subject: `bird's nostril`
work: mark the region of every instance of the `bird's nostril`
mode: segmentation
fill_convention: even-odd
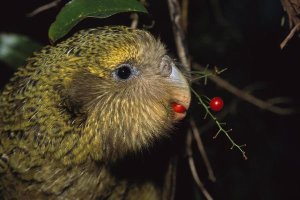
[[[166,77],[170,76],[170,75],[172,71],[172,64],[170,60],[169,61],[168,57],[163,57],[161,62],[160,65],[160,71],[161,75]]]

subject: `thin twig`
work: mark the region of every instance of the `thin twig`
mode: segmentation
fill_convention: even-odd
[[[290,32],[285,39],[281,42],[280,47],[282,49],[285,47],[288,42],[294,35],[297,30],[298,32],[299,26],[300,28],[300,23],[297,24],[292,28]]]
[[[281,0],[281,3],[285,12],[287,13],[289,21],[289,27],[291,30],[287,37],[284,40],[280,45],[280,48],[283,49],[286,45],[289,40],[293,37],[296,31],[299,31],[300,17],[299,19],[300,7],[300,1],[298,0]]]
[[[187,30],[188,24],[188,17],[189,11],[188,13],[189,4],[189,0],[183,0],[182,3],[182,12],[181,10],[182,16],[182,25],[183,29],[186,33]]]
[[[216,180],[214,173],[208,158],[201,138],[200,133],[193,118],[190,121],[190,123],[194,139],[195,139],[197,146],[203,159],[203,160],[208,172],[208,178],[213,182],[217,181]]]
[[[132,20],[131,24],[131,28],[136,29],[138,25],[139,17],[137,13],[132,13],[130,16],[130,17]]]
[[[137,13],[132,13],[130,16],[130,17],[132,20],[131,24],[131,28],[136,29],[138,25],[139,19],[139,17]],[[146,5],[147,4],[146,0],[140,0],[140,2],[144,5]]]
[[[281,0],[281,3],[285,12],[287,13],[289,20],[289,26],[291,30],[292,28],[292,27],[300,22],[299,14],[300,10],[300,1],[298,0]]]
[[[58,5],[62,0],[55,0],[49,3],[39,7],[30,13],[27,14],[27,17],[32,17],[40,13],[50,9]]]
[[[176,187],[177,172],[178,156],[176,155],[172,157],[171,158],[169,162],[168,169],[169,170],[167,170],[163,192],[163,200],[173,200],[175,199]]]
[[[169,12],[172,23],[172,25],[174,36],[175,41],[177,49],[177,52],[181,62],[185,68],[189,71],[190,69],[190,62],[188,58],[187,48],[186,47],[185,36],[182,25],[181,18],[181,11],[179,3],[177,0],[168,0]]]
[[[270,102],[261,100],[247,92],[240,89],[231,84],[227,81],[216,75],[215,75],[208,76],[209,79],[215,83],[215,84],[231,93],[240,98],[262,109],[270,111],[274,113],[282,115],[287,115],[292,114],[296,111],[295,110],[290,108],[283,108],[276,106],[275,106],[271,103]],[[196,63],[193,63],[193,68],[196,70],[204,70],[205,68],[200,65]],[[206,69],[208,72],[209,73],[209,69]]]
[[[162,194],[162,200],[173,200],[175,199],[176,183],[177,175],[177,171],[178,155],[175,155],[170,158],[167,171],[165,176],[163,189]]]
[[[201,191],[207,200],[213,200],[212,196],[209,193],[200,179],[196,169],[194,160],[192,154],[192,133],[190,130],[187,135],[186,142],[186,149],[188,157],[188,161],[191,172],[194,180]]]
[[[174,200],[175,198],[176,191],[177,175],[177,168],[178,158],[177,156],[175,157],[173,162],[171,161],[170,167],[172,167],[172,176],[171,185],[172,183],[170,190],[170,195],[168,200]]]

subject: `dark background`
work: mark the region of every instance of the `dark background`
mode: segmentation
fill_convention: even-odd
[[[299,109],[299,86],[298,77],[300,40],[296,35],[282,51],[278,46],[288,33],[288,25],[281,26],[281,19],[286,16],[282,8],[279,0],[225,0],[219,1],[219,7],[214,6],[215,0],[190,0],[188,33],[187,38],[192,59],[204,65],[209,64],[210,67],[216,66],[229,69],[220,76],[240,88],[254,87],[253,94],[262,99],[267,99],[277,97],[288,97],[292,100],[287,106]],[[210,97],[221,96],[225,102],[224,112],[228,113],[223,119],[234,131],[230,133],[237,143],[241,144],[246,143],[247,161],[243,160],[241,154],[236,150],[230,150],[230,144],[227,138],[221,135],[216,140],[211,139],[217,130],[213,127],[201,132],[204,143],[217,178],[215,184],[209,181],[203,164],[199,155],[195,154],[200,177],[209,191],[215,199],[243,200],[258,199],[300,199],[299,188],[300,173],[299,148],[299,126],[300,118],[299,114],[284,116],[261,110],[253,105],[241,100],[229,93],[217,87],[210,81],[206,87],[197,87],[198,92]],[[47,31],[63,3],[59,6],[31,18],[26,17],[26,14],[38,7],[50,1],[25,1],[9,0],[2,3],[0,10],[0,32],[24,34],[43,44],[48,44]],[[171,54],[176,55],[171,26],[166,1],[148,1],[150,17],[143,15],[141,21],[145,24],[151,24],[151,20],[155,20],[155,25],[150,31],[166,43]],[[183,154],[180,161],[179,176],[178,199],[182,199],[186,195],[186,199],[204,199],[193,184],[191,176],[186,165],[186,160]],[[130,25],[129,14],[120,14],[104,20],[88,19],[79,24],[74,30],[92,26],[116,24]],[[203,120],[204,112],[194,101],[190,113],[195,117],[200,127],[204,127],[208,120]],[[6,83],[13,72],[12,68],[0,62],[0,82],[1,88]],[[221,11],[216,13],[217,7]]]

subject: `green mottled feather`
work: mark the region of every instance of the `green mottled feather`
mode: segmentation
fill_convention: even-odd
[[[177,86],[159,75],[159,62],[166,53],[163,45],[148,33],[141,30],[135,30],[124,27],[105,27],[82,31],[55,46],[47,46],[28,60],[28,64],[17,71],[0,96],[0,168],[1,184],[5,199],[120,199],[159,199],[160,190],[150,181],[144,181],[137,183],[116,177],[110,170],[111,165],[127,155],[149,147],[154,140],[166,135],[166,130],[170,129],[173,123],[170,109],[171,89]],[[123,63],[129,63],[137,68],[142,74],[126,82],[113,80],[112,72]]]

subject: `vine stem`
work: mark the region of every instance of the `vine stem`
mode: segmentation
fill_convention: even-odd
[[[205,104],[201,97],[195,90],[191,88],[191,90],[198,99],[200,103],[204,108],[206,112],[206,114],[210,116],[211,118],[216,124],[219,130],[218,130],[217,134],[213,137],[214,139],[221,133],[226,134],[224,135],[228,138],[232,145],[231,149],[236,148],[242,153],[244,159],[246,160],[248,159],[246,155],[246,152],[241,148],[246,146],[245,144],[243,145],[239,145],[235,142],[234,141],[228,133],[230,131],[232,131],[232,129],[228,130],[225,130],[222,125],[213,114],[209,111],[209,107]]]

